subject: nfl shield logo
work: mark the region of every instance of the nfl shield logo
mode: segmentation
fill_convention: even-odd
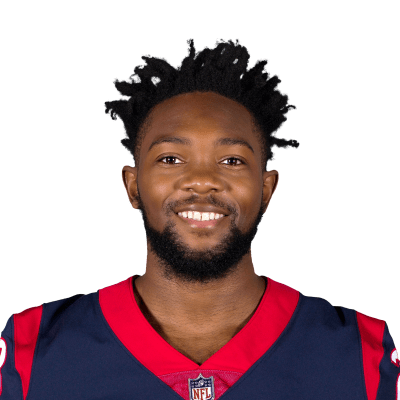
[[[190,400],[214,400],[215,397],[214,392],[214,380],[212,376],[208,378],[204,378],[201,373],[196,379],[188,379],[189,385],[189,396]]]

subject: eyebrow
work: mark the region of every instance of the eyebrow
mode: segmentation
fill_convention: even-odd
[[[160,138],[154,141],[150,146],[148,150],[149,151],[155,146],[164,143],[174,143],[187,145],[191,145],[192,141],[189,139],[176,136],[170,136],[168,137]],[[220,138],[214,142],[214,146],[223,145],[237,145],[244,146],[250,149],[254,154],[254,150],[250,144],[246,141],[242,139],[230,138]]]

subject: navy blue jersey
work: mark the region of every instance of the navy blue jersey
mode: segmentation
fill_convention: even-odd
[[[135,399],[192,400],[241,400],[246,399],[295,400],[400,400],[400,364],[397,352],[385,322],[342,307],[334,307],[324,300],[305,296],[293,289],[269,279],[265,293],[255,313],[246,325],[224,346],[201,365],[196,364],[173,348],[155,331],[142,314],[134,298],[132,277],[125,281],[88,295],[80,295],[32,308],[10,318],[0,338],[0,400],[131,400]]]

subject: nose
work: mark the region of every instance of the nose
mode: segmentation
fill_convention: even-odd
[[[225,183],[221,175],[217,170],[218,167],[207,167],[202,164],[187,170],[185,175],[181,181],[181,189],[186,191],[191,190],[200,193],[206,193],[212,190],[219,192],[223,190],[225,186]]]

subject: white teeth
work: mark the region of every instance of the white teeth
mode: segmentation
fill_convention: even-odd
[[[204,221],[215,220],[223,217],[225,215],[212,212],[207,212],[189,211],[184,211],[182,212],[178,212],[178,215],[185,218],[193,219],[199,221]]]

